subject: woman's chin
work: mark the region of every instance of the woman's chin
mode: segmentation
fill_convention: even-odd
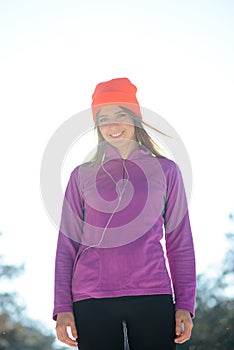
[[[118,146],[116,145],[122,146],[127,145],[129,140],[128,140],[121,138],[113,138],[107,141],[109,142],[109,143],[113,145],[115,145]]]

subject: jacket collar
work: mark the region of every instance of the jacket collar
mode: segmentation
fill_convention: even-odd
[[[143,145],[139,145],[137,149],[134,150],[128,155],[127,160],[131,160],[141,158],[148,155],[151,155],[151,153],[149,149]],[[115,147],[114,147],[108,143],[106,143],[105,150],[105,160],[117,160],[115,159],[123,160],[123,159]]]

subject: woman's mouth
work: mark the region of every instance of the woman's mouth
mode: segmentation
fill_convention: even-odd
[[[110,137],[115,139],[119,138],[123,135],[124,131],[121,132],[110,134]]]

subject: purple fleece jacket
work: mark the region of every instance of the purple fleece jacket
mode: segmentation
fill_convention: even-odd
[[[57,248],[55,268],[55,293],[53,319],[56,320],[57,314],[63,312],[73,312],[73,302],[91,298],[102,298],[141,295],[170,294],[174,296],[175,308],[187,310],[194,316],[196,279],[194,249],[186,198],[181,172],[175,162],[166,158],[153,156],[146,147],[141,146],[130,154],[124,161],[113,147],[107,146],[102,164],[97,166],[92,166],[85,164],[76,167],[71,174],[64,198]]]

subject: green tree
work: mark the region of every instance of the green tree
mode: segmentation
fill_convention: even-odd
[[[196,316],[194,320],[194,327],[192,336],[190,341],[180,346],[179,349],[188,350],[234,350],[234,233],[228,233],[226,235],[229,247],[218,273],[217,278],[213,279],[209,278],[204,274],[198,276],[197,283],[197,297]],[[230,214],[230,220],[233,220],[233,216]]]
[[[0,350],[56,350],[54,349],[64,350],[64,347],[55,347],[55,336],[41,325],[36,324],[35,322],[25,316],[25,311],[26,307],[24,306],[20,297],[17,293],[0,292]],[[12,279],[20,275],[25,270],[23,265],[17,267],[15,266],[4,264],[3,257],[0,255],[0,281]]]

